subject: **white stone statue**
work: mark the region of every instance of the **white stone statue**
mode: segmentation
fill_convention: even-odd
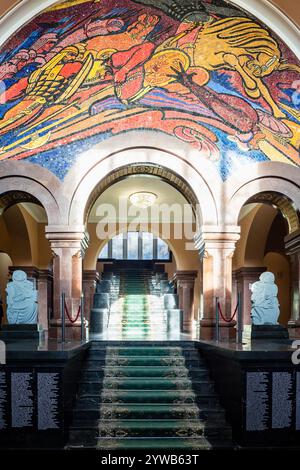
[[[37,290],[35,290],[32,282],[27,279],[27,274],[23,271],[17,270],[13,272],[12,281],[7,284],[6,293],[7,291],[7,318],[9,324],[37,324]]]
[[[280,312],[279,308],[279,304],[277,296],[278,292],[278,288],[275,282],[275,277],[273,273],[268,271],[261,274],[259,279],[260,280],[252,284],[251,289],[252,294],[251,298],[252,304],[251,315],[252,321],[254,325],[277,325]]]

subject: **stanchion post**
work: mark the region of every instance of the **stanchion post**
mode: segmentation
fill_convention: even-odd
[[[238,294],[238,339],[238,343],[241,344],[242,344],[243,329],[243,314],[242,301],[242,297],[240,291]]]
[[[62,293],[61,296],[61,314],[62,328],[62,332],[61,339],[62,343],[65,343],[65,307],[65,293]]]
[[[80,310],[81,324],[81,341],[83,341],[85,336],[84,333],[84,296],[82,293],[80,303]]]
[[[216,323],[215,330],[215,334],[216,338],[215,338],[218,343],[219,339],[219,299],[220,298],[216,297],[216,304],[215,317]]]

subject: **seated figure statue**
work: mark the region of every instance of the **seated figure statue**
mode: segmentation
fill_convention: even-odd
[[[251,287],[252,296],[251,297],[252,304],[251,315],[252,321],[254,325],[277,325],[280,311],[279,308],[279,304],[277,296],[278,292],[278,288],[275,282],[275,277],[273,273],[267,271],[260,275],[259,281],[255,282]]]
[[[6,293],[7,291],[7,318],[9,324],[37,324],[37,291],[33,287],[33,283],[27,279],[25,271],[17,270],[13,272],[12,281],[7,284]]]

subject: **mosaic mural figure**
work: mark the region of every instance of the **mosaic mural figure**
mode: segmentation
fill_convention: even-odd
[[[241,164],[269,159],[299,165],[300,119],[298,89],[300,67],[295,57],[280,40],[250,15],[220,0],[208,0],[189,2],[161,0],[153,4],[147,0],[112,0],[90,1],[76,0],[57,3],[22,28],[17,35],[6,43],[0,52],[0,78],[2,82],[0,98],[0,159],[25,159],[46,167],[62,178],[80,154],[97,143],[113,135],[140,129],[166,133],[188,143],[199,151],[199,157],[214,161],[224,179]]]

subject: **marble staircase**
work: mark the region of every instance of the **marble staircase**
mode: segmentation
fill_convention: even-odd
[[[76,402],[72,413],[73,417],[67,448],[122,449],[199,449],[230,448],[234,447],[230,427],[225,420],[224,412],[204,361],[193,342],[161,341],[154,342],[138,341],[114,342],[93,342],[83,367]]]

